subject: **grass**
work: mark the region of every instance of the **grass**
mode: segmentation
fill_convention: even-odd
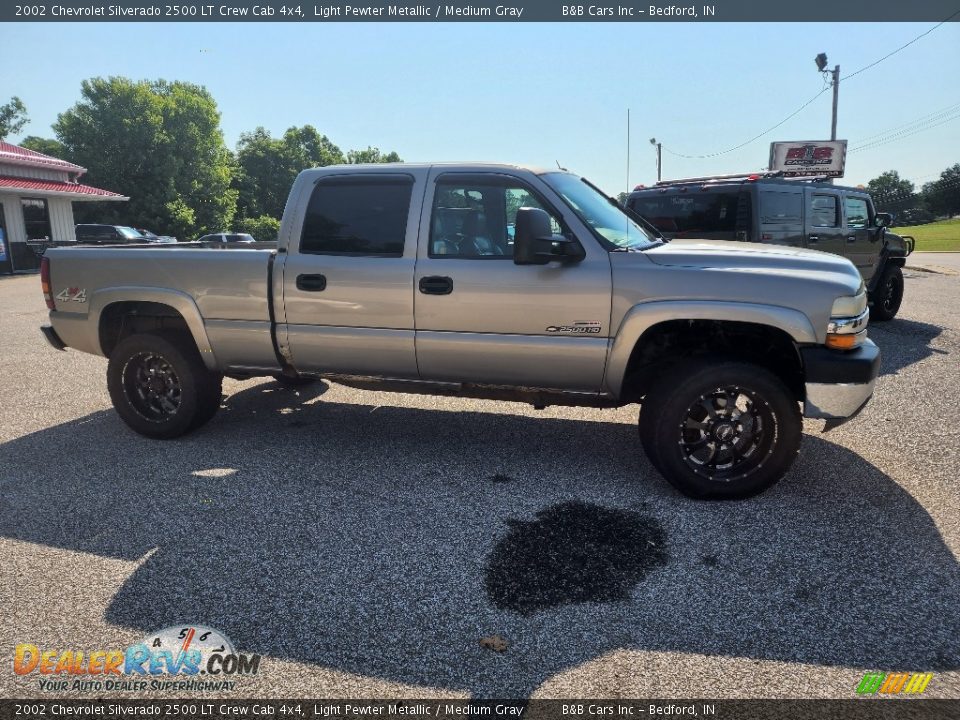
[[[960,251],[960,218],[956,218],[923,225],[896,227],[890,229],[893,233],[904,235],[910,235],[916,238],[916,251],[942,251],[949,250]]]

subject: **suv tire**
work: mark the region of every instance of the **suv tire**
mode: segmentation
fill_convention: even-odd
[[[884,271],[876,288],[871,295],[870,319],[876,321],[888,321],[894,319],[898,312],[902,302],[904,291],[904,280],[902,269],[897,266],[888,266]]]
[[[127,425],[144,436],[159,439],[175,438],[196,429],[211,419],[220,406],[222,376],[207,370],[192,339],[174,331],[131,335],[119,343],[110,355],[107,372],[108,389],[115,409]]]
[[[783,477],[797,456],[802,436],[802,421],[798,403],[782,381],[766,369],[749,363],[695,361],[683,365],[662,379],[644,400],[639,425],[642,443],[652,463],[675,488],[688,497],[699,499],[734,499],[750,497],[764,491]]]

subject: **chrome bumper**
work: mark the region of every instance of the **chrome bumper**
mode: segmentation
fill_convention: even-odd
[[[804,406],[804,416],[809,418],[830,419],[850,418],[856,414],[866,403],[872,395],[874,389],[875,379],[865,383],[843,384],[806,383],[806,400]]]

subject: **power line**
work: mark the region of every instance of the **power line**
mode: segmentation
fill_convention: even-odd
[[[945,19],[901,46],[884,56],[852,73],[843,77],[843,81],[848,81],[857,75],[875,66],[903,50],[916,42],[920,39],[928,35],[960,14],[960,8]]]
[[[858,138],[856,142],[864,144],[876,138],[882,137],[910,126],[922,124],[937,119],[941,116],[953,113],[960,108],[960,102],[948,107],[922,116],[893,127],[887,129],[873,135],[862,138]]]
[[[960,112],[933,124],[908,131],[902,131],[886,138],[867,143],[863,145],[850,149],[848,153],[856,152],[881,146],[907,138],[922,132],[936,128],[951,122],[960,118]]]
[[[828,90],[831,86],[827,86],[785,118],[776,124],[744,142],[740,144],[722,151],[703,155],[689,155],[676,152],[665,146],[662,148],[673,156],[689,159],[706,159],[715,157],[729,153],[742,148],[778,128],[798,114],[807,107]]]

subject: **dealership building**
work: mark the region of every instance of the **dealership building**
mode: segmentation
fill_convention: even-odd
[[[34,271],[39,267],[39,251],[47,242],[76,241],[72,202],[125,201],[130,199],[120,194],[79,183],[79,178],[87,171],[83,167],[8,143],[0,141],[0,274]]]

